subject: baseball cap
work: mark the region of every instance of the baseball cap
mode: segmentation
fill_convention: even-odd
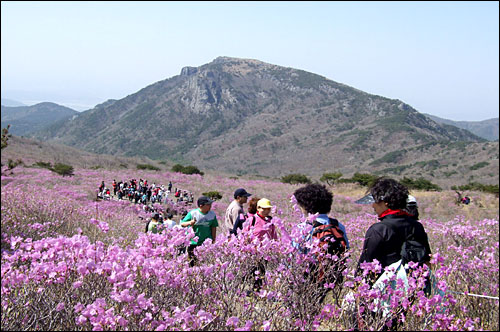
[[[205,196],[202,196],[198,198],[197,203],[198,207],[203,206],[201,205],[206,205],[214,203],[212,202],[214,201]]]
[[[367,194],[367,195],[355,201],[355,203],[360,204],[371,204],[375,202],[375,201],[372,195],[371,194]]]
[[[407,201],[407,205],[417,205],[417,202],[415,197],[411,195],[408,195]]]
[[[248,193],[245,189],[241,188],[237,189],[234,193],[234,198],[239,197],[248,197],[252,195]]]
[[[266,208],[272,208],[272,206],[270,200],[266,199],[267,198],[264,198],[260,199],[257,203],[257,207]]]

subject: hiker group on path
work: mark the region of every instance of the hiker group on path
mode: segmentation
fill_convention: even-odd
[[[150,186],[147,180],[141,180],[132,179],[128,182],[121,181],[117,183],[114,179],[112,183],[113,191],[113,195],[112,197],[110,188],[107,188],[103,180],[98,189],[97,198],[108,200],[114,197],[119,200],[127,199],[136,204],[140,203],[149,206],[154,203],[167,204],[169,200],[174,201],[181,202],[183,201],[189,204],[193,203],[194,196],[191,191],[176,188],[172,193],[172,182],[169,181],[168,185],[159,185],[153,182]]]

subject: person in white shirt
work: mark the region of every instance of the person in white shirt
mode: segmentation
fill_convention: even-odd
[[[166,213],[164,223],[165,227],[171,229],[178,225],[177,224],[172,218],[173,218],[173,215],[170,213]]]
[[[234,192],[234,199],[231,203],[226,210],[224,221],[224,224],[230,235],[233,230],[234,224],[239,216],[240,214],[244,214],[243,204],[247,202],[248,197],[252,195],[245,190],[246,189],[240,188]]]

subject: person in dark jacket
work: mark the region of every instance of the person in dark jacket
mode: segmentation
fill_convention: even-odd
[[[426,261],[429,261],[431,252],[427,234],[424,229],[423,225],[412,215],[407,212],[408,189],[403,185],[393,179],[387,178],[380,178],[370,187],[369,191],[374,201],[372,205],[379,218],[380,222],[374,224],[370,226],[366,233],[362,251],[359,260],[359,264],[365,262],[372,262],[375,258],[380,262],[383,269],[401,259],[401,249],[404,241],[409,235],[413,235],[414,239],[425,246],[427,253]]]
[[[379,277],[383,273],[383,269],[392,264],[398,262],[401,258],[401,250],[406,239],[410,238],[425,247],[424,262],[429,265],[431,251],[427,234],[424,229],[423,225],[417,220],[419,214],[408,207],[409,203],[416,203],[415,197],[409,197],[408,189],[403,185],[393,179],[387,178],[379,178],[369,189],[370,194],[357,202],[365,205],[367,201],[371,201],[371,205],[377,214],[380,221],[370,226],[366,233],[364,242],[358,264],[358,275],[361,271],[360,264],[366,262],[371,262],[376,259],[382,264],[382,271],[368,279],[369,284],[373,284]],[[384,325],[384,329],[391,325],[390,330],[398,330],[398,317],[388,317]],[[376,317],[375,313],[368,315],[366,312],[362,314],[363,320],[357,322],[359,324],[366,319],[370,320],[369,316]]]

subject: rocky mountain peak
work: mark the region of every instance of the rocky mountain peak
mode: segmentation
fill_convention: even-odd
[[[185,67],[183,67],[181,71],[181,76],[191,76],[198,72],[198,68],[197,67],[193,67],[187,66]]]
[[[306,71],[271,64],[256,60],[227,57],[219,57],[211,62],[197,67],[183,67],[180,75],[151,85],[125,98],[84,113],[72,121],[61,123],[38,134],[40,139],[63,143],[94,152],[133,156],[139,155],[157,159],[168,158],[184,162],[195,162],[198,167],[224,170],[236,174],[258,174],[268,176],[279,176],[284,173],[301,172],[311,175],[333,170],[348,174],[367,170],[385,173],[392,167],[406,171],[397,175],[412,174],[420,165],[437,164],[437,147],[450,148],[457,141],[478,142],[478,137],[457,128],[446,128],[426,118],[404,102],[370,94]],[[442,164],[443,172],[453,172],[447,165],[456,163],[450,159]],[[436,147],[427,157],[421,150]]]

